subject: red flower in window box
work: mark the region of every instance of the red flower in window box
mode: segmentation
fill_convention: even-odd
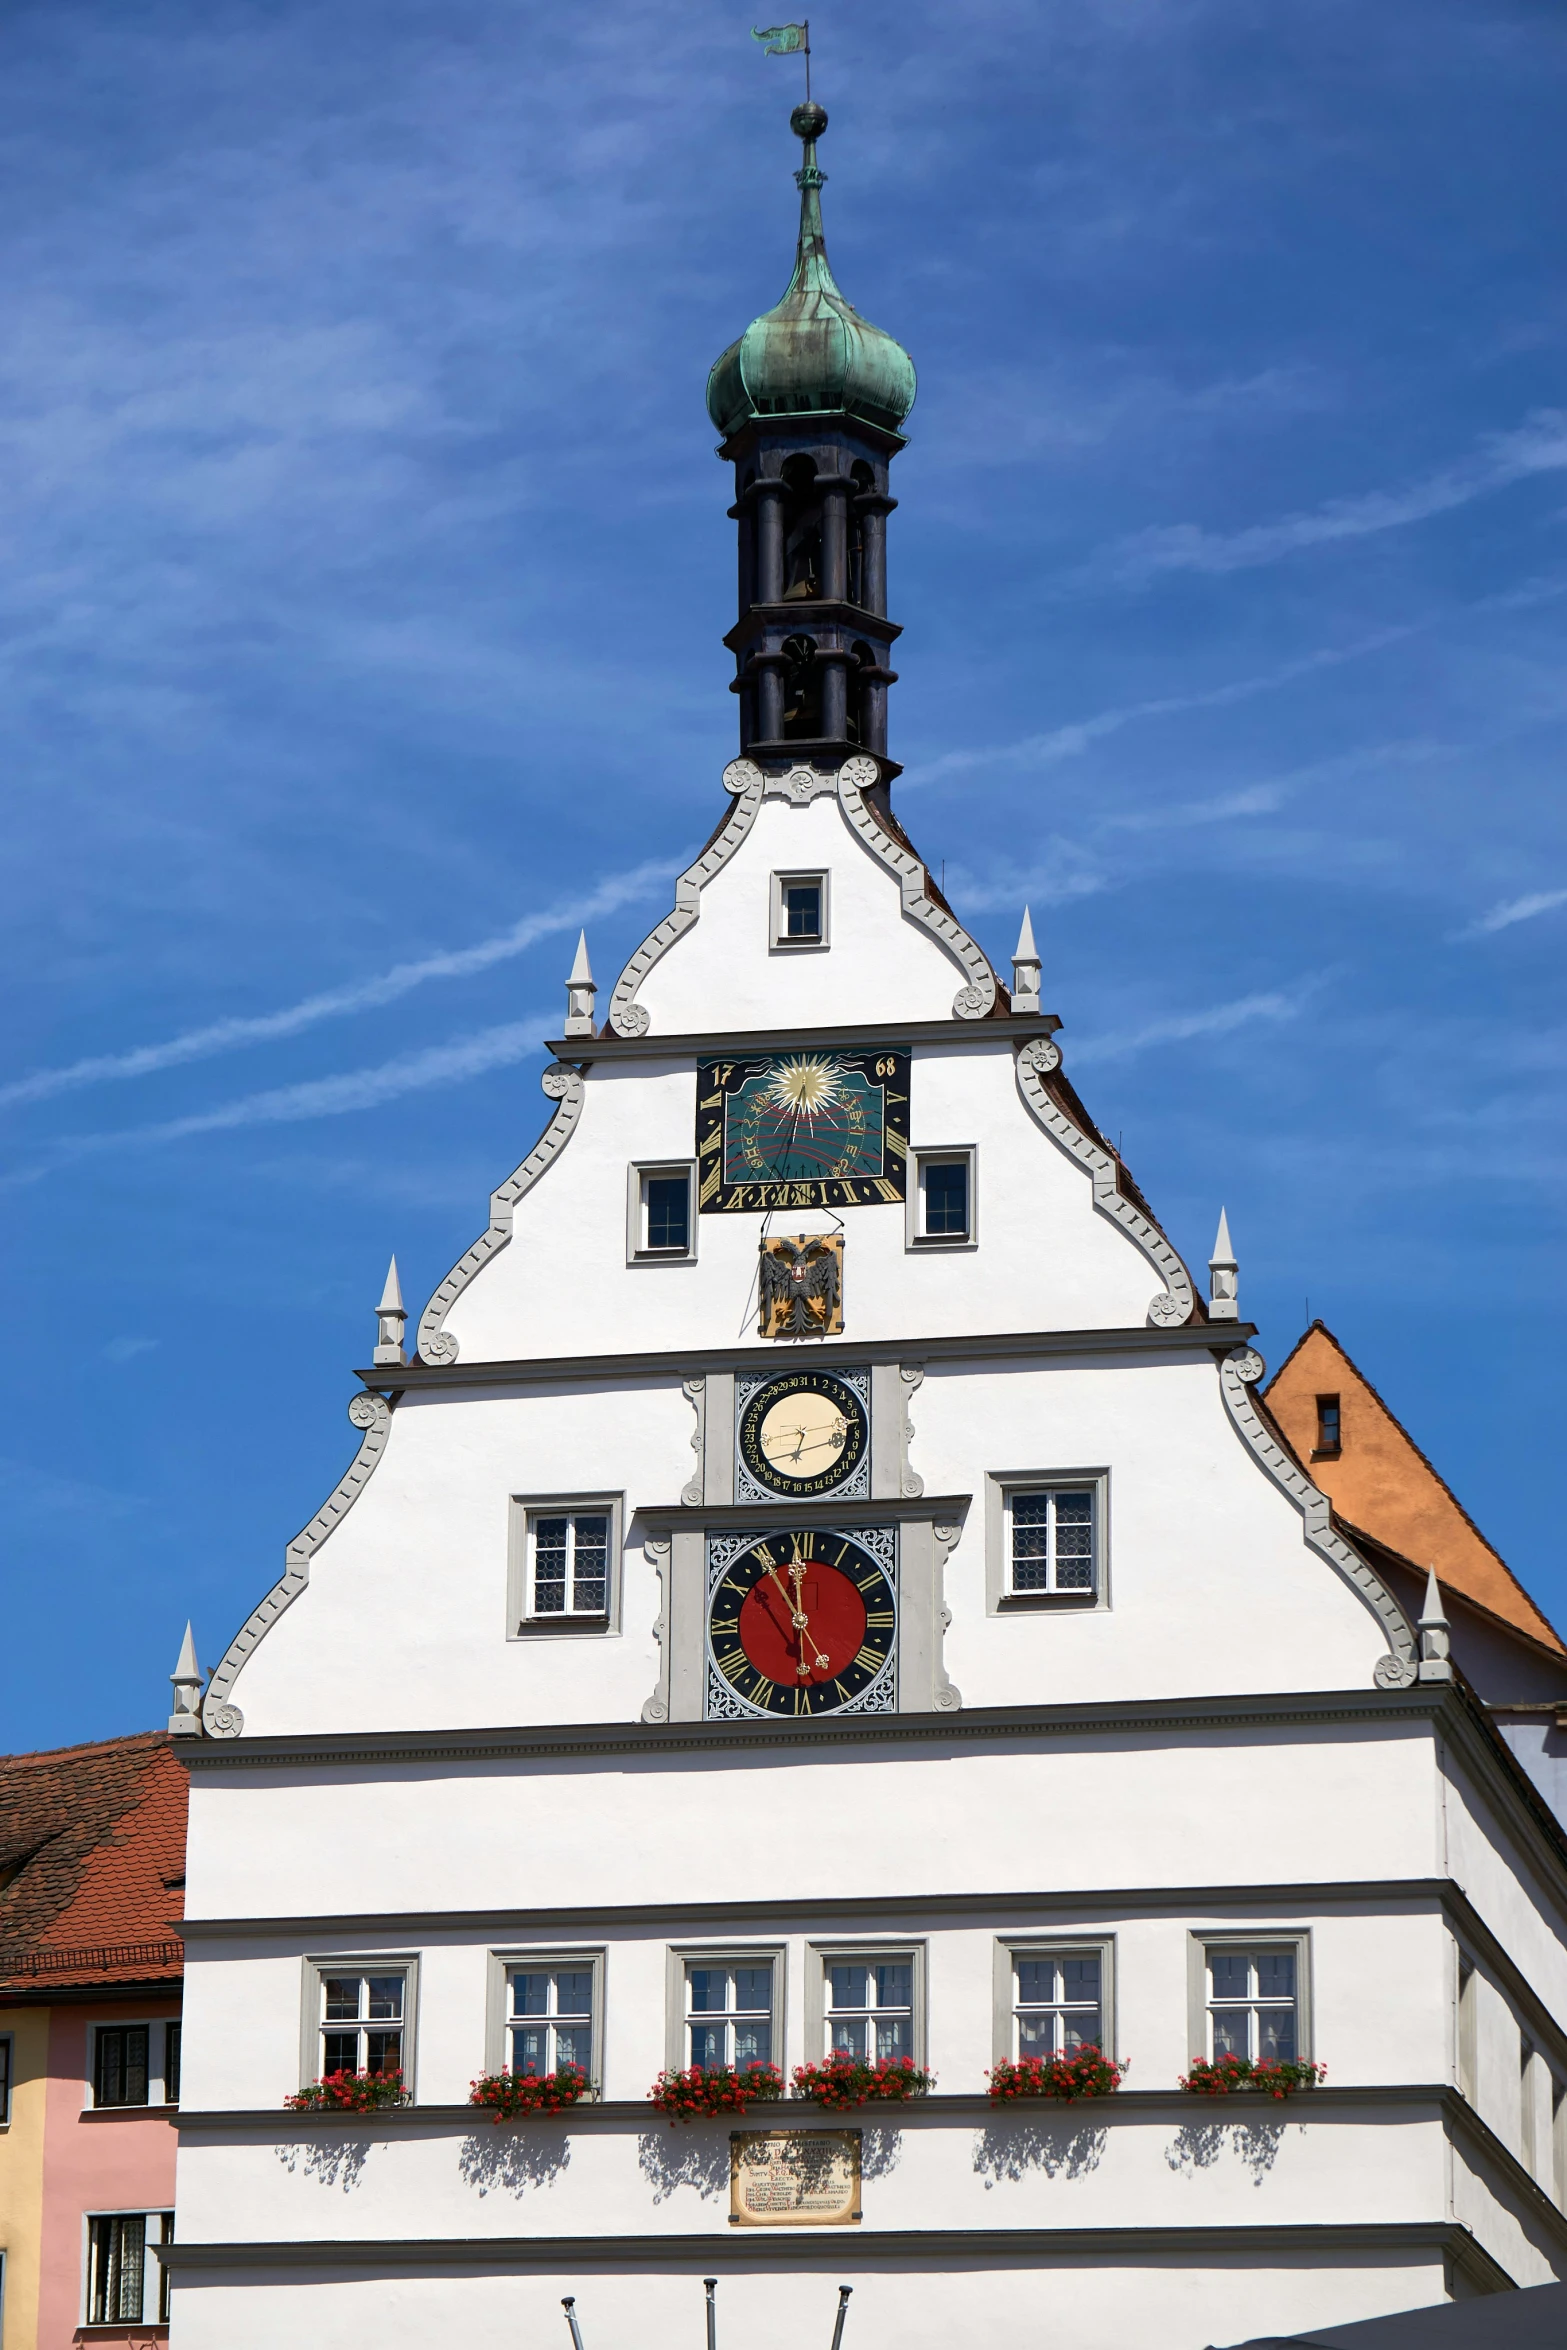
[[[730,2114],[743,2116],[752,2101],[777,2099],[783,2095],[784,2083],[780,2071],[769,2063],[756,2062],[741,2068],[692,2066],[683,2070],[663,2070],[648,2093],[650,2103],[674,2122]]]
[[[831,2110],[846,2110],[875,2101],[904,2101],[930,2093],[936,2076],[909,2056],[873,2060],[858,2057],[848,2050],[834,2050],[824,2061],[795,2067],[793,2082],[797,2096],[812,2098]]]
[[[568,2060],[548,2074],[516,2073],[507,2068],[481,2076],[470,2084],[470,2105],[490,2111],[495,2124],[533,2114],[556,2114],[582,2101],[591,2094],[591,2083],[586,2069]]]
[[[313,2082],[284,2101],[286,2109],[296,2111],[372,2111],[406,2105],[410,2098],[400,2070],[365,2072],[338,2070]]]
[[[1252,2060],[1229,2054],[1213,2059],[1193,2059],[1189,2073],[1180,2077],[1180,2087],[1191,2094],[1212,2096],[1257,2090],[1279,2100],[1297,2091],[1317,2086],[1326,2077],[1326,2064],[1308,2061],[1284,2060]]]
[[[1049,2098],[1069,2101],[1106,2096],[1116,2092],[1129,2067],[1126,2062],[1107,2058],[1096,2044],[1084,2044],[1075,2050],[1046,2056],[1030,2055],[1001,2062],[988,2072],[990,2098],[995,2104],[1026,2098]]]

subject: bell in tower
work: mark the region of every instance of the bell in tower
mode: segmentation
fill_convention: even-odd
[[[899,429],[914,403],[914,364],[901,345],[859,315],[837,289],[825,252],[815,146],[829,118],[809,99],[791,114],[791,127],[803,143],[799,240],[793,275],[782,299],[723,353],[711,371],[706,395],[710,416],[724,438],[717,454],[735,467],[739,614],[725,641],[735,654],[741,752],[760,761],[839,763],[856,749],[876,755],[886,782],[900,770],[887,753],[887,690],[897,680],[888,658],[899,630],[886,616],[886,518],[896,503],[887,493],[890,461],[905,444]]]

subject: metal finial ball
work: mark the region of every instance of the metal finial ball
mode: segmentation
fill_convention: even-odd
[[[826,110],[816,101],[807,101],[794,108],[790,118],[790,126],[795,135],[803,141],[819,138],[828,126],[828,116]]]

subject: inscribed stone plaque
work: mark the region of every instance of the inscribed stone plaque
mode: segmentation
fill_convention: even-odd
[[[731,2224],[742,2226],[847,2225],[860,2220],[861,2134],[858,2130],[776,2130],[731,2133]]]

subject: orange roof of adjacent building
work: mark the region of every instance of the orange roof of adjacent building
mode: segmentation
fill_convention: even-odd
[[[39,1995],[52,1989],[129,1982],[179,1982],[184,1955],[177,1928],[183,1909],[187,1778],[161,1731],[52,1751],[0,1758],[0,1989]]]
[[[1266,1404],[1309,1474],[1343,1519],[1422,1570],[1433,1566],[1441,1586],[1559,1654],[1567,1655],[1563,1642],[1418,1446],[1326,1326],[1316,1319],[1265,1389]],[[1318,1447],[1318,1398],[1337,1397],[1340,1417],[1340,1447],[1336,1456]]]

